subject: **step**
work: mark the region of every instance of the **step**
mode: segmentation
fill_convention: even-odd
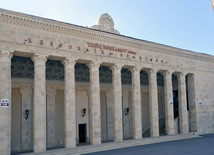
[[[109,150],[116,149],[131,147],[136,146],[145,145],[163,142],[179,140],[186,139],[194,138],[198,138],[201,137],[197,134],[191,133],[187,133],[189,134],[181,134],[170,136],[163,136],[151,138],[152,137],[145,138],[138,140],[127,140],[120,142],[112,142],[104,143],[96,145],[91,145],[79,146],[75,148],[69,149],[62,148],[62,149],[49,150],[45,152],[39,153],[27,153],[30,155],[34,154],[43,155],[56,155],[61,154],[59,155],[77,154],[83,154]],[[22,155],[26,155],[28,154],[24,154]]]

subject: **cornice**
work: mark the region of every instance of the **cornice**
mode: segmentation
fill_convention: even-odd
[[[76,25],[58,21],[50,19],[34,16],[2,9],[0,9],[0,22],[11,24],[16,26],[28,28],[33,29],[40,31],[44,31],[52,33],[56,33],[62,35],[66,35],[74,37],[81,38],[89,40],[93,40],[93,42],[102,42],[109,43],[117,45],[125,46],[131,48],[135,48],[139,50],[145,50],[160,53],[174,55],[183,57],[187,57],[195,59],[205,60],[206,61],[208,60],[213,62],[214,60],[214,56],[201,53],[198,53],[169,46],[151,42],[130,37],[122,35],[112,33],[99,30],[97,30],[86,27]]]

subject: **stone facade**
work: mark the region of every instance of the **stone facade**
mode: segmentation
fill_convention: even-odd
[[[207,55],[149,42],[120,35],[118,31],[114,29],[113,19],[107,14],[103,14],[96,25],[91,28],[83,27],[6,10],[0,9],[0,67],[1,71],[0,78],[0,101],[9,101],[9,105],[1,103],[0,112],[0,152],[7,155],[12,152],[29,151],[39,152],[44,151],[48,148],[59,147],[73,148],[79,143],[86,142],[93,144],[99,144],[105,141],[121,141],[132,138],[137,139],[148,136],[157,137],[164,134],[171,135],[178,133],[197,132],[201,134],[214,133],[214,98],[212,93],[214,82],[214,57]]]

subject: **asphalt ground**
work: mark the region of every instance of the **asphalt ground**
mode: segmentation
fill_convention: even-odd
[[[210,134],[208,135],[200,135],[203,137],[198,138],[188,139],[175,141],[158,143],[154,144],[145,145],[133,147],[118,149],[106,151],[99,152],[87,154],[90,155],[110,155],[108,154],[115,155],[138,155],[142,154],[147,155],[214,155],[214,134]]]

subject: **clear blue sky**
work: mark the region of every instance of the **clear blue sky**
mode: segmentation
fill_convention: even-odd
[[[214,13],[212,9],[210,0],[37,0],[33,1],[29,0],[0,0],[0,8],[16,11],[42,17],[70,23],[83,26],[88,26],[90,27],[95,24],[100,15],[107,12],[113,19],[115,23],[115,28],[123,35],[158,43],[202,53],[214,55]]]

